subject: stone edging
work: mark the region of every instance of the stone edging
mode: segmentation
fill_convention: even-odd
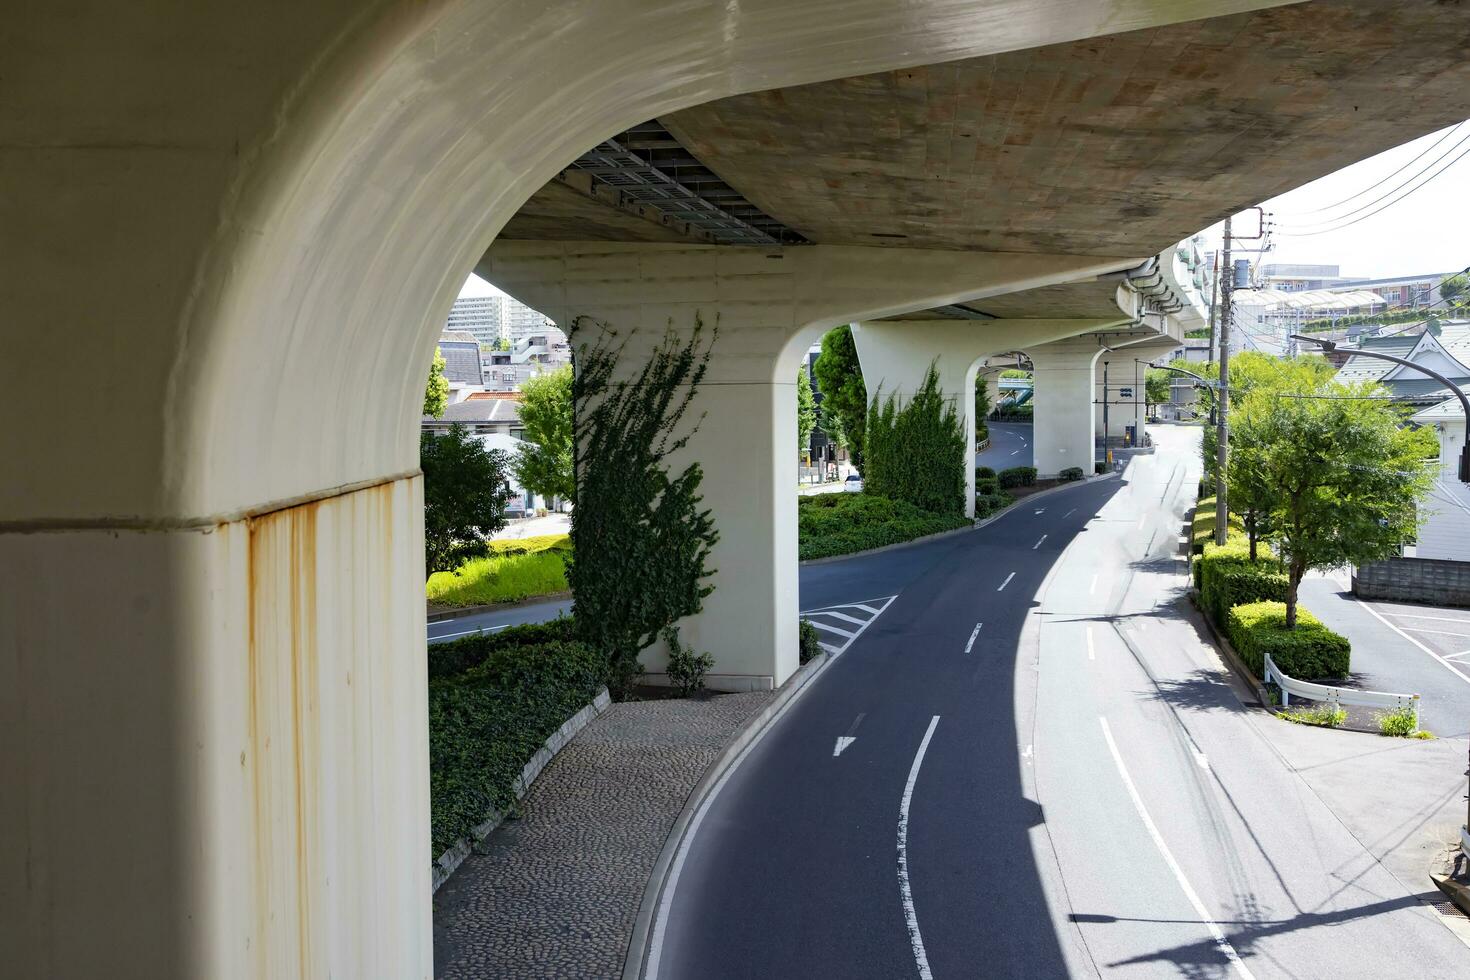
[[[866,550],[800,561],[799,565],[803,566],[823,564],[905,548],[931,542],[942,538],[963,534],[984,527],[1010,512],[1018,506],[1063,490],[1074,488],[1119,476],[1116,471],[1057,485],[1017,499],[1013,503],[990,515],[974,522],[972,526],[952,529]]]
[[[654,919],[672,868],[695,816],[738,759],[775,721],[834,659],[831,654],[824,651],[797,671],[776,693],[770,703],[748,721],[725,747],[692,790],[674,823],[656,860],[638,910],[625,959],[623,980],[641,980],[653,934]]]
[[[608,707],[610,698],[607,688],[602,688],[594,699],[561,725],[536,752],[523,768],[514,785],[514,795],[517,800],[522,799],[534,781],[547,764],[584,728]],[[472,851],[474,846],[484,840],[503,820],[505,815],[497,811],[491,811],[483,822],[473,828],[470,837],[462,838],[435,860],[431,893],[436,892]]]
[[[534,596],[519,600],[456,608],[426,615],[429,623],[451,620],[482,613],[518,608],[544,602],[570,598],[571,594],[570,589]]]

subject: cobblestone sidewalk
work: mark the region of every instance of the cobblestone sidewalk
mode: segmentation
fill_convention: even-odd
[[[615,704],[573,740],[542,773],[522,803],[522,818],[505,821],[441,888],[434,898],[435,975],[443,980],[495,978],[606,978],[620,976],[638,907],[653,865],[691,790],[731,736],[774,695],[765,692],[716,696],[706,701],[667,700]]]

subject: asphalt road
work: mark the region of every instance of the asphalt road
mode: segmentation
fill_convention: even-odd
[[[991,444],[987,449],[976,454],[976,467],[988,466],[997,471],[1012,467],[1033,465],[1033,425],[1022,423],[989,422],[988,426]]]
[[[1450,977],[1470,974],[1470,951],[1364,849],[1246,718],[1187,604],[1178,536],[1197,476],[1196,430],[1165,429],[1157,455],[1134,458],[1122,480],[1098,481],[1050,495],[977,531],[892,555],[893,571],[871,568],[862,584],[894,599],[746,753],[705,808],[683,850],[655,927],[655,975],[662,977],[1059,977],[1063,976]]]
[[[1470,735],[1470,610],[1361,600],[1354,598],[1345,572],[1340,576],[1308,576],[1301,585],[1300,602],[1331,628],[1348,637],[1352,644],[1350,685],[1361,689],[1420,695],[1420,725],[1442,738],[1464,738]]]

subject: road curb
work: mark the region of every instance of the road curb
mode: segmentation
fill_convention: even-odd
[[[971,532],[987,526],[1022,505],[1058,492],[1118,477],[1120,473],[1110,472],[1050,487],[1016,500],[999,511],[977,521],[971,526],[948,530],[866,550],[800,561],[799,566],[819,565],[901,549]]]
[[[557,592],[545,594],[514,601],[458,608],[442,612],[428,613],[427,622],[443,622],[478,614],[519,608],[544,602],[571,598],[570,589]]]
[[[1219,629],[1208,614],[1199,604],[1198,590],[1191,588],[1189,595],[1192,603],[1199,612],[1201,618],[1210,632],[1217,650],[1235,675],[1244,683],[1249,691],[1255,696],[1260,707],[1270,710],[1273,706],[1262,681],[1256,678],[1233,648],[1229,641]]]
[[[835,658],[825,651],[798,669],[776,693],[771,702],[749,720],[724,748],[694,787],[674,823],[654,864],[639,907],[625,958],[622,980],[642,980],[649,955],[655,917],[676,858],[683,844],[695,815],[738,758],[768,730],[775,721]]]

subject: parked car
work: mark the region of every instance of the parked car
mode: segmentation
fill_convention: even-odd
[[[857,473],[850,473],[846,478],[843,488],[845,492],[857,493],[861,493],[864,488],[863,478]]]

